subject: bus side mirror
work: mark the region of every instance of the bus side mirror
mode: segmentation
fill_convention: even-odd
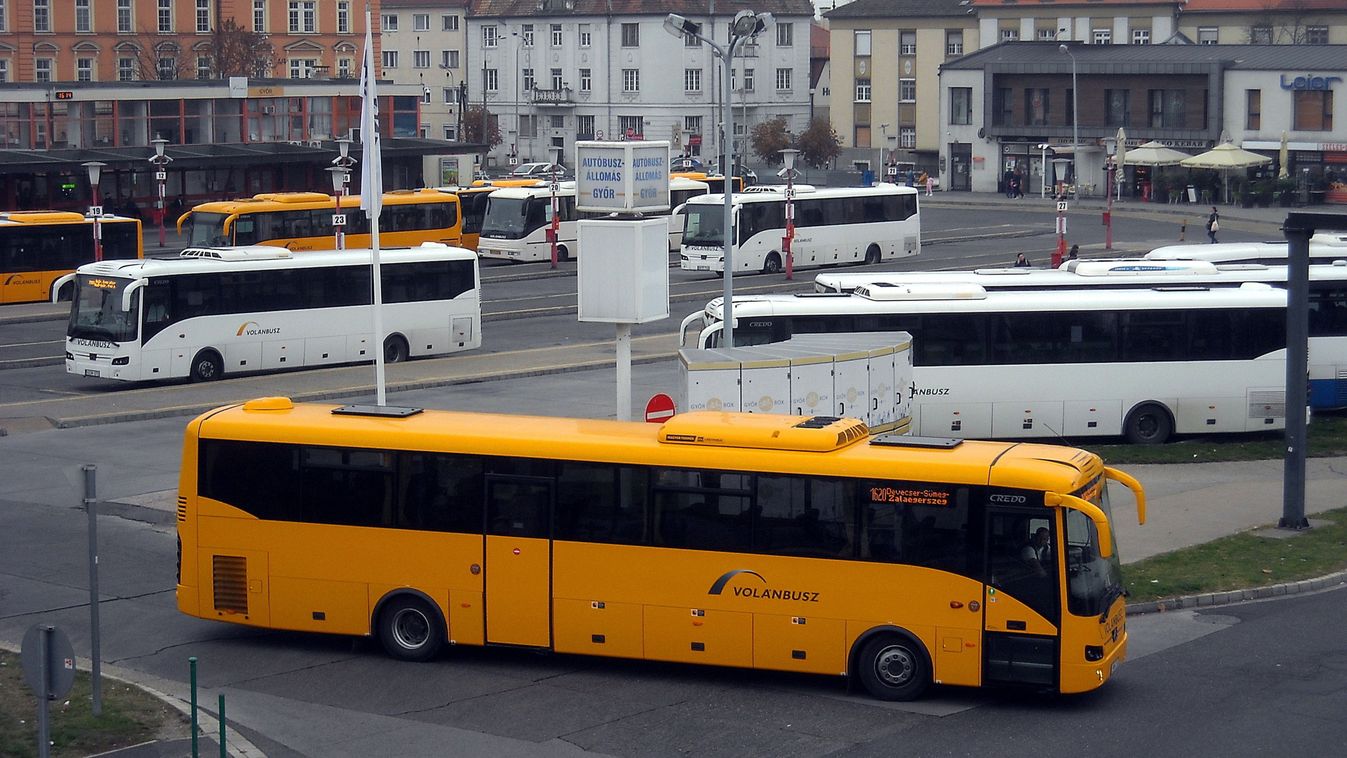
[[[135,296],[138,291],[145,286],[145,279],[134,281],[126,287],[122,294],[121,301],[121,311],[129,313],[135,300]]]

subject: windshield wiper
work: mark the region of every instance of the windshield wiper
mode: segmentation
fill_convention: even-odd
[[[91,325],[77,324],[74,328],[72,336],[77,337],[84,337],[92,339],[101,339],[110,342],[115,342],[116,338],[113,332],[105,327]]]

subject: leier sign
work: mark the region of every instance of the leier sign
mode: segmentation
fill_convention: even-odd
[[[1342,76],[1322,76],[1308,73],[1301,75],[1292,75],[1288,81],[1288,74],[1281,74],[1280,79],[1281,89],[1297,91],[1301,90],[1322,91],[1331,89],[1334,84],[1343,81]]]

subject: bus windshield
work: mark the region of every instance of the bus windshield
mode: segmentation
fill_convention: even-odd
[[[1101,615],[1108,612],[1114,601],[1123,594],[1121,569],[1115,542],[1109,558],[1100,557],[1098,532],[1092,520],[1079,510],[1067,509],[1064,514],[1067,550],[1066,559],[1068,586],[1068,608],[1073,615],[1084,616]],[[1095,481],[1079,495],[1102,509],[1110,523],[1114,522],[1109,503],[1107,488],[1103,481]]]
[[[490,237],[509,239],[520,239],[544,225],[547,199],[529,198],[504,198],[492,194],[487,201],[487,208],[482,222],[481,235]]]
[[[193,212],[188,221],[191,227],[190,238],[190,245],[206,247],[227,246],[233,244],[224,233],[224,222],[227,217],[225,213]]]
[[[480,233],[489,193],[485,192],[465,192],[458,195],[461,205],[463,220],[463,234],[476,234]]]
[[[73,299],[67,333],[68,338],[90,340],[100,342],[128,342],[136,339],[136,315],[138,311],[139,292],[133,294],[129,310],[122,310],[122,295],[132,280],[82,274],[77,277],[76,291]]]
[[[684,223],[684,233],[682,241],[684,245],[718,247],[724,245],[723,230],[724,209],[721,205],[698,204],[690,204],[685,207],[686,219]]]

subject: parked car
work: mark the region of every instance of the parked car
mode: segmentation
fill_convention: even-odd
[[[703,172],[706,170],[703,162],[698,158],[687,156],[673,156],[670,161],[670,172]]]
[[[514,179],[525,178],[550,179],[553,172],[553,164],[546,162],[532,162],[520,165],[509,173],[508,178]],[[557,164],[555,170],[558,175],[564,177],[568,171],[561,164]]]

